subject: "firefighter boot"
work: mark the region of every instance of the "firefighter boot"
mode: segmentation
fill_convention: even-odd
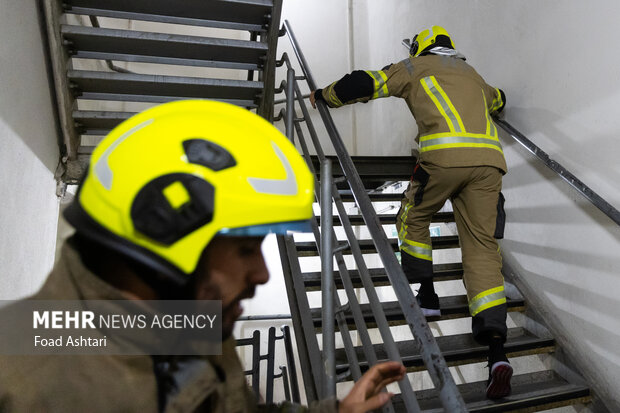
[[[498,399],[508,396],[511,392],[511,385],[510,383],[513,372],[513,368],[508,361],[503,346],[503,338],[498,335],[493,335],[489,342],[489,355],[488,359],[489,365],[489,378],[487,383],[486,396],[490,399]]]
[[[432,279],[430,280],[422,280],[420,288],[416,297],[418,303],[422,310],[425,317],[437,317],[441,315],[438,296],[435,292]]]

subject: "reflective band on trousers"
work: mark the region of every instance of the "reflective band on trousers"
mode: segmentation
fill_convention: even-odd
[[[473,298],[474,299],[469,300],[469,307],[470,313],[472,317],[485,310],[492,307],[501,305],[506,303],[506,298],[504,288],[504,286],[500,286],[495,288],[484,291]]]
[[[485,147],[495,149],[503,153],[501,145],[498,139],[487,135],[481,135],[478,137],[472,134],[463,136],[463,135],[436,134],[438,135],[429,135],[420,137],[420,152],[424,152],[433,150],[451,148],[459,148],[468,147],[472,148],[481,147]]]
[[[432,261],[432,248],[430,245],[407,240],[408,239],[401,239],[400,242],[400,249],[406,253],[416,258],[423,259],[423,260]]]
[[[465,129],[461,119],[456,109],[445,92],[438,83],[434,76],[430,76],[422,79],[420,81],[423,87],[440,112],[447,122],[450,131],[455,132],[464,132]]]
[[[384,71],[366,71],[367,74],[371,76],[374,80],[374,93],[372,99],[380,98],[382,97],[386,97],[389,95],[387,86],[386,84],[387,80],[387,76]]]

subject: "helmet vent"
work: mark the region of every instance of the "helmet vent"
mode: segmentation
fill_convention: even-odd
[[[131,217],[136,230],[155,241],[166,245],[170,245],[211,221],[213,216],[214,198],[215,189],[211,184],[203,179],[190,174],[177,173],[161,176],[151,181],[142,188],[138,193],[132,204],[131,211]],[[170,188],[182,186],[186,190],[184,202],[175,203],[170,197]]]
[[[204,166],[214,171],[219,171],[236,165],[236,161],[226,149],[212,142],[198,138],[183,141],[183,145],[188,161],[188,162]]]

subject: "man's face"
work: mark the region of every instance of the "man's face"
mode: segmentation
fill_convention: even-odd
[[[229,337],[232,333],[234,323],[242,313],[243,309],[240,304],[241,300],[254,296],[256,286],[268,282],[269,274],[262,254],[261,247],[264,237],[236,237],[218,236],[211,241],[207,249],[205,259],[201,260],[199,270],[196,288],[196,298],[202,300],[222,300],[222,335],[224,339]]]

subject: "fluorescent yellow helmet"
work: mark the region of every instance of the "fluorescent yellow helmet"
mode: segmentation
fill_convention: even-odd
[[[201,100],[188,100],[168,103],[151,108],[128,119],[111,131],[93,152],[89,168],[75,200],[64,215],[79,233],[130,257],[167,276],[180,285],[185,284],[196,267],[204,249],[216,234],[246,236],[258,236],[290,230],[309,230],[309,220],[312,216],[313,178],[305,162],[291,143],[271,124],[247,110],[225,103]]]
[[[450,36],[446,30],[439,26],[432,26],[430,29],[426,29],[413,37],[410,48],[409,54],[413,57],[419,56],[422,53],[431,47],[441,46],[455,49],[455,47]]]

